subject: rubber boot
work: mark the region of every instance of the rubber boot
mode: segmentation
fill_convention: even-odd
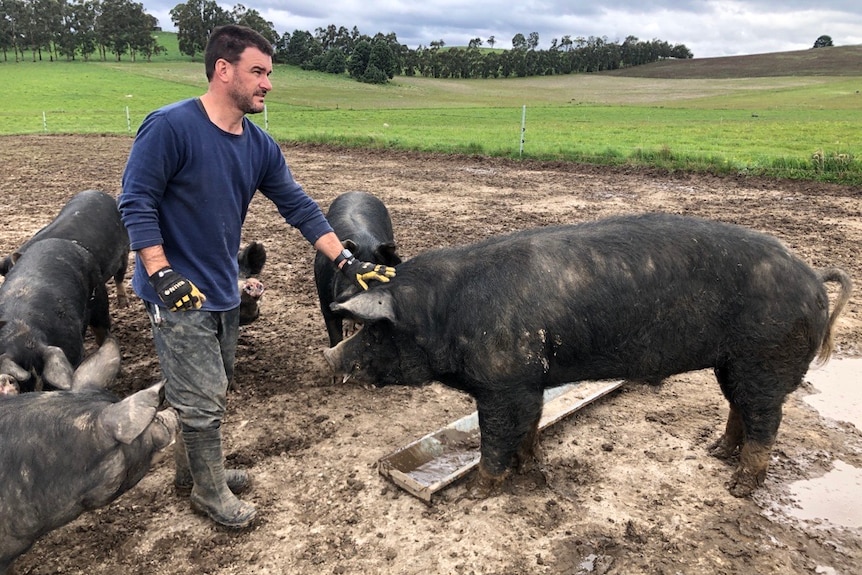
[[[194,484],[190,496],[191,506],[194,511],[205,514],[218,524],[231,528],[243,528],[249,525],[256,515],[256,508],[251,504],[238,499],[229,489],[226,482],[220,429],[201,431],[189,431],[183,430],[182,435],[186,446],[189,464]]]
[[[177,437],[174,446],[175,473],[174,486],[177,493],[182,496],[187,496],[191,493],[194,483],[189,465],[185,444],[180,433]],[[225,477],[228,488],[237,496],[249,490],[252,485],[252,479],[249,473],[245,470],[225,468]]]

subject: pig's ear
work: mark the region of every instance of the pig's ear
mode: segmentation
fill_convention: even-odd
[[[110,404],[100,413],[98,421],[104,430],[120,443],[131,444],[147,427],[155,417],[160,400],[159,393],[163,383],[162,382],[138,392],[117,403]]]
[[[400,257],[397,253],[397,245],[393,242],[388,242],[379,245],[375,250],[375,256],[377,257],[379,262],[389,266],[395,266],[401,263],[402,261]]]
[[[364,321],[369,321],[386,320],[395,323],[396,317],[394,301],[390,293],[386,291],[375,290],[368,292],[362,292],[344,302],[335,302],[330,305],[331,309],[336,312],[345,312],[354,318]]]
[[[5,354],[0,355],[0,373],[7,374],[19,382],[23,382],[28,380],[30,376],[29,372],[20,366],[12,359]]]
[[[73,369],[63,350],[55,346],[44,346],[42,349],[42,355],[44,363],[42,374],[42,379],[54,387],[63,390],[67,390],[71,388],[73,377]]]
[[[120,350],[117,341],[114,337],[108,337],[99,349],[85,359],[74,372],[72,379],[71,389],[75,391],[90,389],[104,389],[112,382],[119,370],[120,362]]]
[[[259,242],[253,241],[240,251],[238,258],[239,262],[244,262],[248,269],[251,275],[259,275],[264,267],[266,260],[266,251],[264,245]]]
[[[354,253],[358,251],[358,246],[354,240],[348,238],[348,239],[343,240],[342,243],[343,247]]]

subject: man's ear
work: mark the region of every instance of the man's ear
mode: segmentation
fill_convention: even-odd
[[[219,59],[215,62],[214,69],[214,78],[217,78],[223,81],[227,81],[230,71],[230,64],[227,60],[223,59]]]

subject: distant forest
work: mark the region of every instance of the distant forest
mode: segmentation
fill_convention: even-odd
[[[686,46],[655,39],[646,42],[630,35],[622,43],[609,41],[606,37],[554,37],[548,50],[539,50],[539,33],[517,34],[511,39],[511,49],[495,48],[500,41],[494,37],[472,39],[466,47],[446,47],[442,40],[412,49],[400,43],[395,33],[367,35],[357,29],[331,25],[313,32],[298,30],[280,35],[257,11],[238,4],[228,12],[211,0],[190,0],[170,10],[172,22],[176,27],[180,52],[191,57],[203,52],[210,31],[217,26],[232,23],[246,25],[260,32],[272,42],[275,50],[274,61],[333,74],[347,74],[362,82],[385,83],[397,75],[443,78],[504,78],[593,72],[628,68],[670,58],[685,59],[694,57]],[[0,46],[4,61],[25,59],[28,53],[33,60],[92,59],[121,61],[124,57],[148,60],[164,51],[153,32],[159,29],[157,19],[145,12],[143,4],[126,0],[0,0]]]

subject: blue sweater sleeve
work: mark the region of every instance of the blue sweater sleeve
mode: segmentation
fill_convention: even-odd
[[[298,229],[309,243],[313,244],[325,233],[333,231],[319,206],[303,189],[295,180],[280,148],[266,133],[261,135],[271,143],[267,146],[268,167],[259,185],[260,191],[276,205],[279,212],[288,224]]]

